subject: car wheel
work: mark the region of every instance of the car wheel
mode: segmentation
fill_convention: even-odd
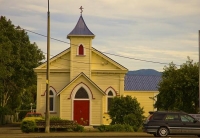
[[[165,127],[160,127],[158,131],[158,135],[161,137],[166,137],[167,136],[169,132],[167,128]]]

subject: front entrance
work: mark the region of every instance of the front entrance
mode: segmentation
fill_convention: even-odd
[[[84,126],[88,126],[89,124],[89,107],[90,103],[89,100],[74,100],[74,121],[77,121],[77,123]]]

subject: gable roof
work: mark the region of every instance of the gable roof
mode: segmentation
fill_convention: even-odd
[[[125,80],[124,84],[125,84],[124,90],[127,91],[158,91],[158,85],[161,80],[161,75],[127,75],[125,76]]]
[[[61,95],[59,94],[61,93],[68,87],[76,80],[82,76],[88,80],[90,83],[91,81],[91,84],[95,87],[104,95],[106,95],[104,91],[99,87],[97,87],[99,86],[95,83],[82,72],[70,82],[61,90],[57,93],[57,95]]]
[[[81,15],[75,27],[67,36],[68,39],[70,36],[94,36],[92,37],[96,36],[90,31],[85,23],[83,18],[82,15]]]
[[[103,53],[92,47],[92,49],[91,47],[92,52],[96,53],[98,55],[111,63],[120,69],[119,72],[121,72],[121,71],[125,73],[129,70],[123,66],[107,56],[103,54]],[[72,49],[68,48],[67,49],[59,53],[50,59],[50,63],[51,63],[56,60],[60,58],[62,58],[62,56],[70,52],[71,50]],[[46,61],[39,66],[35,68],[34,69],[35,72],[40,72],[40,69],[44,68],[43,69],[47,68],[46,67],[46,63],[47,63]],[[103,71],[105,71],[104,69]]]
[[[69,52],[70,52],[70,48],[68,48],[63,51],[59,53],[51,58],[50,59],[50,63],[54,61],[55,60],[56,60],[64,55]],[[44,67],[47,66],[47,61],[44,62],[40,65],[38,67],[34,68],[35,71]]]
[[[129,71],[128,70],[128,69],[117,62],[112,59],[101,52],[96,49],[92,47],[92,51],[105,59],[112,63],[119,68],[123,70]]]

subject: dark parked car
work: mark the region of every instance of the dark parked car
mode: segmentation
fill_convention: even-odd
[[[200,137],[200,123],[199,121],[188,114],[183,112],[179,112],[163,111],[158,111],[154,112],[149,112],[150,114],[149,116],[143,124],[143,128],[144,132],[146,132],[152,134],[156,137],[158,136],[161,137],[165,137],[169,135],[173,135],[177,134],[182,135],[186,134],[187,135],[198,135],[196,136]]]

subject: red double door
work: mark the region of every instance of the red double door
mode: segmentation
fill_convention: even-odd
[[[90,104],[89,100],[74,100],[74,121],[77,121],[77,123],[84,126],[88,126],[89,124],[89,104]]]

